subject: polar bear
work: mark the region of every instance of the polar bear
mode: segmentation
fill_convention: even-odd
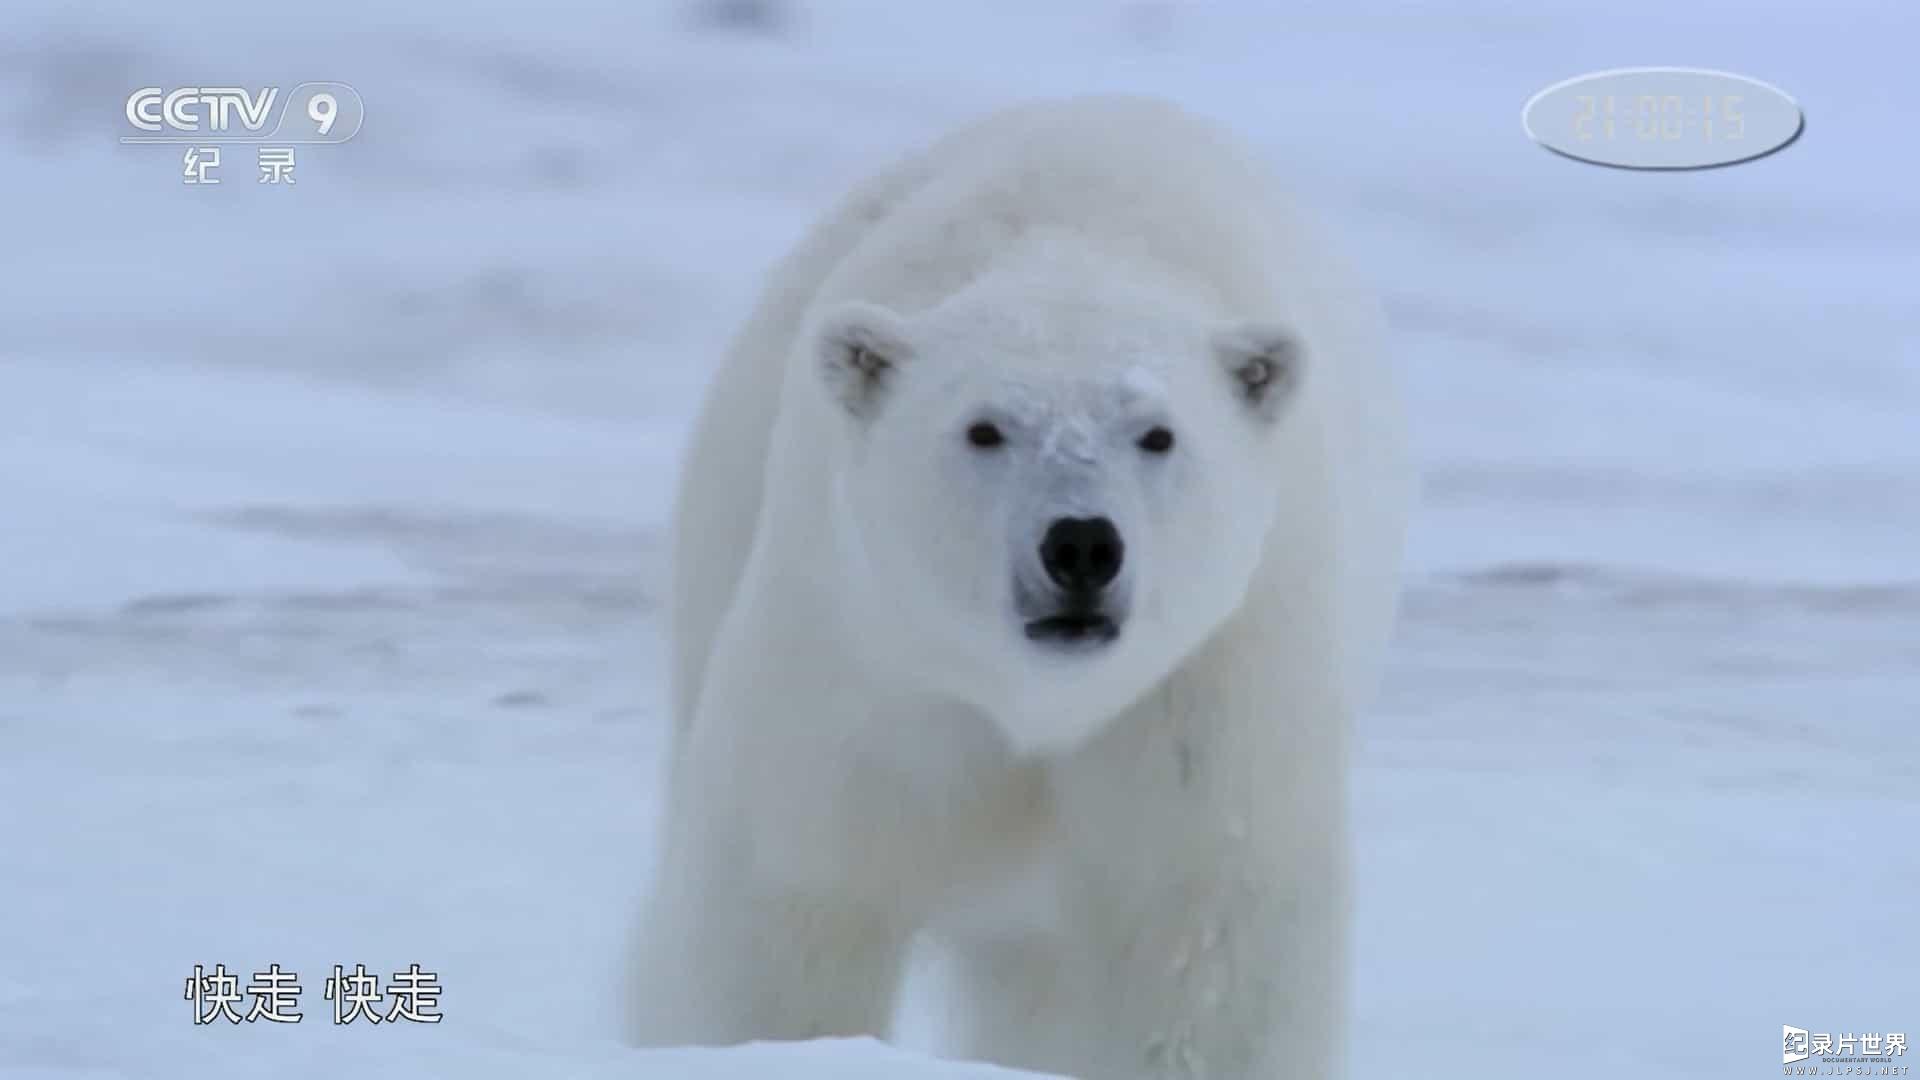
[[[1258,157],[1177,106],[1130,98],[1085,98],[1016,107],[968,125],[863,184],[772,271],[763,298],[716,373],[686,454],[674,516],[670,639],[674,734],[658,877],[641,917],[627,1011],[633,1042],[702,1045],[888,1033],[908,943],[930,935],[952,955],[952,1053],[1000,1064],[1094,1079],[1313,1076],[1340,1069],[1348,899],[1347,738],[1380,667],[1392,617],[1409,474],[1395,381],[1381,347],[1377,307],[1316,230],[1282,199]]]

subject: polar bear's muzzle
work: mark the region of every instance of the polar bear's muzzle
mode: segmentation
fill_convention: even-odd
[[[1111,519],[1103,517],[1060,517],[1050,523],[1038,548],[1038,562],[1047,579],[1047,586],[1039,589],[1023,588],[1024,582],[1016,580],[1016,607],[1024,621],[1025,637],[1037,643],[1075,646],[1102,645],[1117,639],[1126,613],[1114,587],[1124,563],[1125,542]]]

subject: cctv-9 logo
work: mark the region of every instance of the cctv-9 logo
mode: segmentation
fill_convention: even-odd
[[[283,144],[324,144],[345,142],[357,134],[364,120],[364,103],[355,89],[346,83],[325,81],[297,84],[283,99],[277,86],[255,90],[239,87],[183,87],[168,91],[156,86],[135,90],[127,99],[125,113],[128,123],[141,134],[122,137],[122,142],[154,142],[161,143],[270,141]]]

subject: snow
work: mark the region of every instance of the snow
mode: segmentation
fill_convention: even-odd
[[[0,39],[0,918],[0,1073],[9,1076],[987,1076],[929,1056],[939,998],[916,993],[902,1050],[869,1042],[637,1053],[611,1038],[610,973],[648,863],[662,717],[658,612],[666,492],[696,392],[764,267],[848,181],[949,122],[1030,94],[1127,88],[1175,97],[1254,138],[1349,240],[1386,295],[1415,406],[1427,483],[1389,688],[1360,734],[1354,1073],[1448,1077],[1542,1068],[1570,1079],[1652,1067],[1701,1078],[1770,1070],[1776,1026],[1920,1033],[1911,961],[1920,942],[1920,567],[1920,308],[1920,144],[1904,137],[1901,78],[1920,13],[1903,4],[1410,4],[802,2],[770,29],[615,0],[281,6],[13,0]],[[1527,142],[1517,112],[1529,94],[1570,74],[1647,62],[1720,67],[1779,84],[1808,108],[1808,134],[1783,154],[1728,170],[1652,176],[1578,166]],[[239,152],[216,189],[181,185],[173,151],[114,145],[124,95],[142,85],[293,83],[342,78],[368,103],[360,137],[301,155],[294,189],[255,185]],[[416,962],[441,975],[443,1024],[332,1025],[319,984],[335,962],[388,973]],[[195,964],[299,972],[303,1023],[193,1026],[181,986]]]

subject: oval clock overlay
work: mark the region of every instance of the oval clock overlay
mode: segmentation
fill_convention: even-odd
[[[1698,68],[1646,67],[1602,71],[1580,76],[1546,87],[1527,101],[1520,114],[1526,135],[1551,151],[1587,163],[1630,169],[1667,170],[1710,168],[1754,160],[1782,149],[1794,142],[1804,129],[1804,114],[1796,101],[1777,87],[1746,76]]]

